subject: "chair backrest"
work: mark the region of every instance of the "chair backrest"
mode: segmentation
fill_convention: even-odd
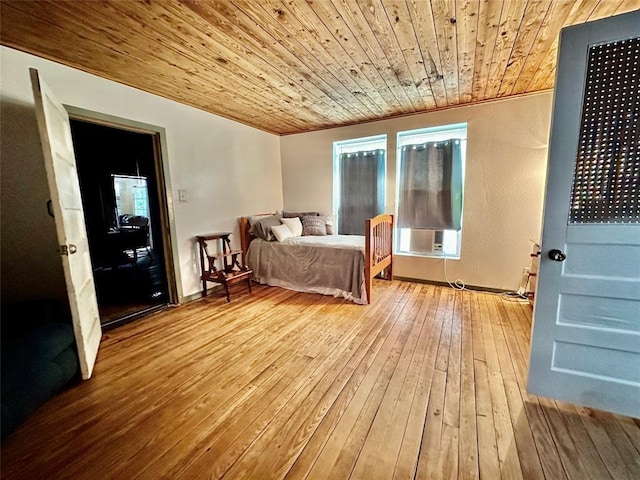
[[[139,228],[144,227],[149,225],[149,218],[144,216],[138,215],[124,214],[119,216],[119,223],[121,228]]]

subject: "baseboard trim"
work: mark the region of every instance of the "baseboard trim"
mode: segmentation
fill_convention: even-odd
[[[450,287],[449,283],[440,281],[421,279],[406,277],[396,276],[394,275],[393,279],[408,282],[437,285],[440,286]],[[493,293],[504,293],[509,291],[507,290],[494,288],[474,285],[465,284],[465,288],[470,290]]]
[[[192,294],[184,296],[180,299],[179,304],[189,303],[189,302],[204,298],[201,290]],[[221,285],[216,285],[212,286],[207,286],[207,297],[212,293],[217,292],[224,289]]]

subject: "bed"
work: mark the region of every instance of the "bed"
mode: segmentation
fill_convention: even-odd
[[[383,272],[383,278],[392,280],[392,247],[393,215],[382,214],[365,221],[365,236],[351,235],[298,236],[281,241],[267,241],[252,234],[250,217],[240,217],[239,223],[241,246],[245,256],[245,263],[254,271],[254,279],[260,283],[287,288],[293,290],[339,296],[360,304],[370,303],[372,279]]]

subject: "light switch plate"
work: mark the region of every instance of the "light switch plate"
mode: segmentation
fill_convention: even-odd
[[[178,200],[181,202],[187,202],[187,191],[185,190],[178,190]]]

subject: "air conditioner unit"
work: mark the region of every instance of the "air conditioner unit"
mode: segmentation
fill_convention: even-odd
[[[410,235],[410,252],[431,253],[434,251],[435,243],[435,231],[431,230],[424,230],[412,229]],[[440,250],[442,250],[442,245],[440,242]]]

